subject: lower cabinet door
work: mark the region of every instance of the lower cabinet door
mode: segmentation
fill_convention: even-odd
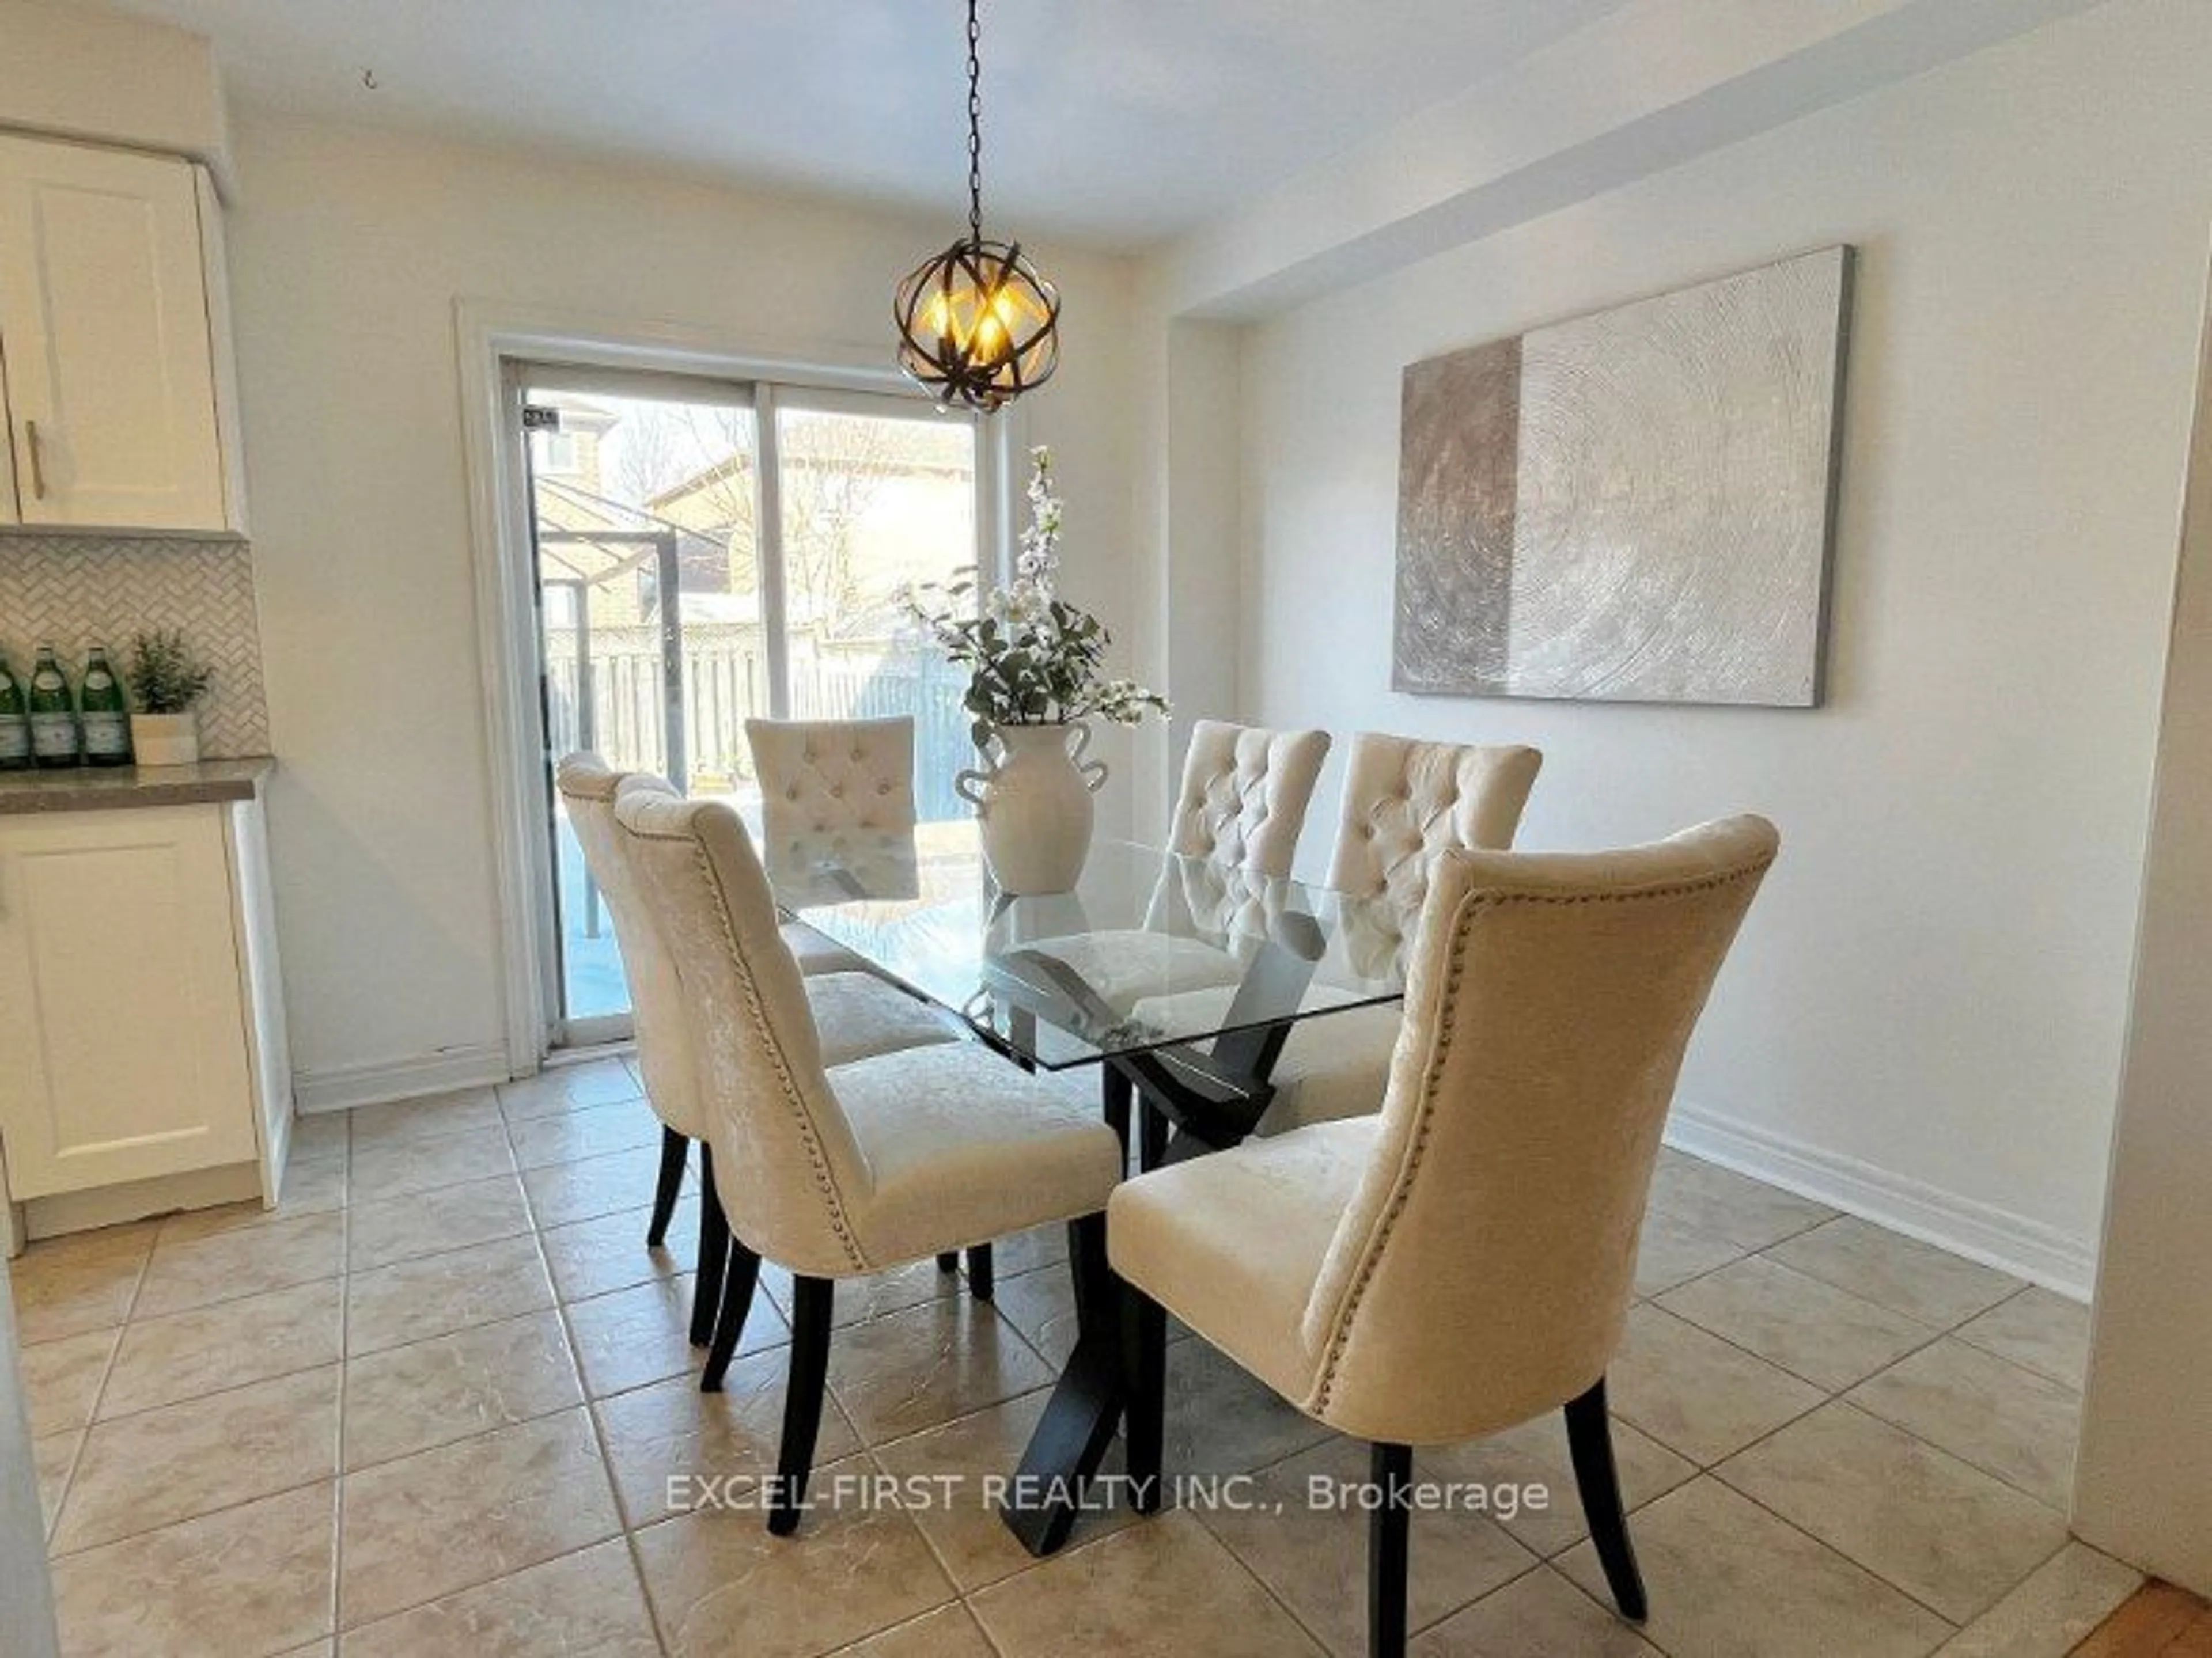
[[[4,1139],[10,1195],[19,1200],[252,1160],[258,1155],[228,857],[221,807],[182,807],[0,820],[0,1139]]]

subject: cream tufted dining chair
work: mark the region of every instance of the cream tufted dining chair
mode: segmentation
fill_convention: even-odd
[[[709,1339],[726,1248],[726,1218],[720,1205],[680,984],[618,849],[614,815],[616,801],[624,793],[655,793],[677,799],[665,780],[649,774],[617,773],[592,754],[575,753],[560,761],[556,780],[590,872],[606,898],[632,995],[634,1027],[647,1101],[664,1127],[661,1163],[647,1242],[660,1247],[679,1193],[691,1141],[702,1141],[702,1213],[691,1339],[698,1345]],[[806,977],[807,996],[825,1030],[824,1048],[831,1064],[956,1039],[951,1028],[924,1005],[865,974],[823,973]]]
[[[913,841],[918,817],[915,790],[915,722],[911,715],[871,719],[799,720],[749,719],[744,724],[763,797],[763,856],[767,867],[782,879],[781,861],[811,863],[827,856],[846,865],[872,870],[868,896],[878,898],[911,896],[919,890]],[[866,964],[803,923],[791,922],[782,931],[804,972],[813,973],[834,963],[841,970],[866,970]],[[987,1242],[968,1251],[971,1288],[986,1301],[994,1295],[993,1251]],[[939,1258],[939,1271],[949,1273],[957,1268],[958,1256],[948,1254]]]
[[[1437,855],[1449,849],[1510,849],[1542,762],[1540,751],[1523,745],[1469,745],[1360,732],[1353,739],[1347,767],[1337,838],[1326,883],[1331,890],[1366,896],[1388,896],[1403,914],[1418,914],[1425,904],[1431,873]]]
[[[1342,908],[1340,930],[1330,939],[1330,957],[1359,980],[1387,975],[1401,953],[1424,907],[1431,872],[1440,854],[1450,850],[1510,849],[1542,762],[1540,750],[1522,745],[1466,745],[1364,732],[1352,739],[1327,887],[1363,902]],[[1375,1111],[1381,1102],[1403,1010],[1391,1005],[1350,1010],[1292,1028],[1270,1078],[1275,1095],[1255,1131],[1263,1135]],[[1216,1006],[1225,1013],[1232,989],[1204,987],[1176,996],[1175,1011],[1200,1023]],[[1139,1003],[1136,1017],[1164,1016],[1167,1006]]]
[[[1328,733],[1316,730],[1279,731],[1201,719],[1194,726],[1170,826],[1170,849],[1182,856],[1200,858],[1273,878],[1287,878],[1316,783],[1331,744]]]
[[[619,846],[679,981],[708,1128],[724,1175],[733,1242],[704,1388],[719,1390],[765,1258],[794,1274],[792,1354],[771,1531],[787,1534],[798,1525],[823,1398],[836,1282],[1054,1221],[1098,1217],[1121,1169],[1119,1137],[1059,1085],[1033,1078],[976,1044],[945,1044],[830,1066],[823,1033],[792,953],[780,933],[768,880],[741,822],[726,805],[626,791],[616,805]]]
[[[1152,1504],[1161,1464],[1164,1315],[1170,1311],[1311,1418],[1371,1443],[1370,1658],[1404,1651],[1411,1447],[1473,1440],[1564,1406],[1580,1496],[1609,1586],[1623,1614],[1640,1619],[1646,1606],[1614,1478],[1603,1380],[1625,1327],[1640,1224],[1662,1132],[1686,1043],[1744,914],[1778,847],[1772,825],[1750,816],[1714,823],[1650,846],[1586,855],[1446,851],[1431,870],[1388,1090],[1379,1114],[1307,1127],[1138,1176],[1115,1193],[1108,1216],[1112,1269],[1130,1287],[1127,1473]]]
[[[878,859],[887,841],[910,845],[917,818],[914,785],[915,723],[911,716],[860,720],[783,720],[749,718],[745,728],[763,798],[763,853],[772,867],[780,857],[798,854]],[[836,961],[839,970],[860,970],[864,963],[814,931],[796,923],[787,925],[786,936],[805,971],[817,971],[817,963]]]
[[[1127,1012],[1139,997],[1171,987],[1179,990],[1233,987],[1243,975],[1244,957],[1269,928],[1271,887],[1287,877],[1317,778],[1332,740],[1325,731],[1280,731],[1202,720],[1195,722],[1169,827],[1169,850],[1187,861],[1164,867],[1142,929],[1101,930],[1081,936],[1043,940],[1036,946],[1060,960],[1108,1005]]]

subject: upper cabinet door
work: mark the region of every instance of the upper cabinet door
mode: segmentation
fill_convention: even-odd
[[[0,137],[0,340],[21,523],[213,531],[232,527],[227,514],[198,198],[192,165],[178,160],[29,139]]]

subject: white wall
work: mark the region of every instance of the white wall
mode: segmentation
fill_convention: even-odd
[[[2206,1378],[2212,1374],[2212,953],[2205,948],[2205,920],[2212,912],[2212,313],[2209,316],[2143,902],[2133,1013],[2119,1108],[2076,1489],[2075,1525],[2088,1540],[2202,1594],[2212,1594],[2212,1433],[2206,1432]]]
[[[2085,1285],[2118,1075],[2212,189],[2212,9],[2189,0],[2126,0],[1255,325],[1245,342],[1243,712],[1262,721],[1539,744],[1547,754],[1522,844],[1576,847],[1645,838],[1739,808],[1765,811],[1782,825],[1786,847],[1704,1026],[1682,1085],[1683,1112],[1734,1129],[1723,1147],[2062,1284]],[[1837,240],[1860,247],[1827,708],[1796,713],[1410,698],[1388,690],[1400,368],[1431,355]],[[1327,826],[1307,837],[1307,867],[1326,857]]]
[[[889,295],[897,277],[958,227],[705,187],[667,178],[239,110],[234,128],[243,197],[230,222],[230,249],[273,747],[283,764],[270,811],[293,1045],[308,1097],[362,1090],[443,1054],[460,1066],[496,1066],[502,1046],[489,783],[474,616],[455,334],[457,297],[693,325],[730,339],[890,347]],[[1024,404],[1029,437],[1056,445],[1069,508],[1067,586],[1126,628],[1131,463],[1120,339],[1127,333],[1130,272],[1120,264],[1047,246],[1038,252],[1067,295],[1066,357],[1058,380]],[[1103,812],[1109,829],[1127,823],[1119,793]]]

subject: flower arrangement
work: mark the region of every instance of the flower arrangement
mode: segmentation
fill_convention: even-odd
[[[180,630],[158,629],[135,635],[125,674],[140,713],[155,716],[186,714],[210,687],[213,671],[194,656]]]
[[[951,660],[969,667],[971,679],[963,701],[977,748],[987,747],[993,726],[1062,725],[1091,716],[1123,726],[1139,724],[1147,711],[1170,712],[1167,700],[1127,679],[1105,677],[1105,653],[1112,636],[1095,616],[1058,598],[1055,589],[1063,502],[1053,487],[1051,450],[1041,446],[1030,450],[1031,471],[1026,491],[1031,523],[1022,531],[1013,582],[987,592],[976,615],[963,615],[956,602],[973,591],[974,583],[960,582],[941,591],[933,604],[919,593],[910,601],[911,612]]]

